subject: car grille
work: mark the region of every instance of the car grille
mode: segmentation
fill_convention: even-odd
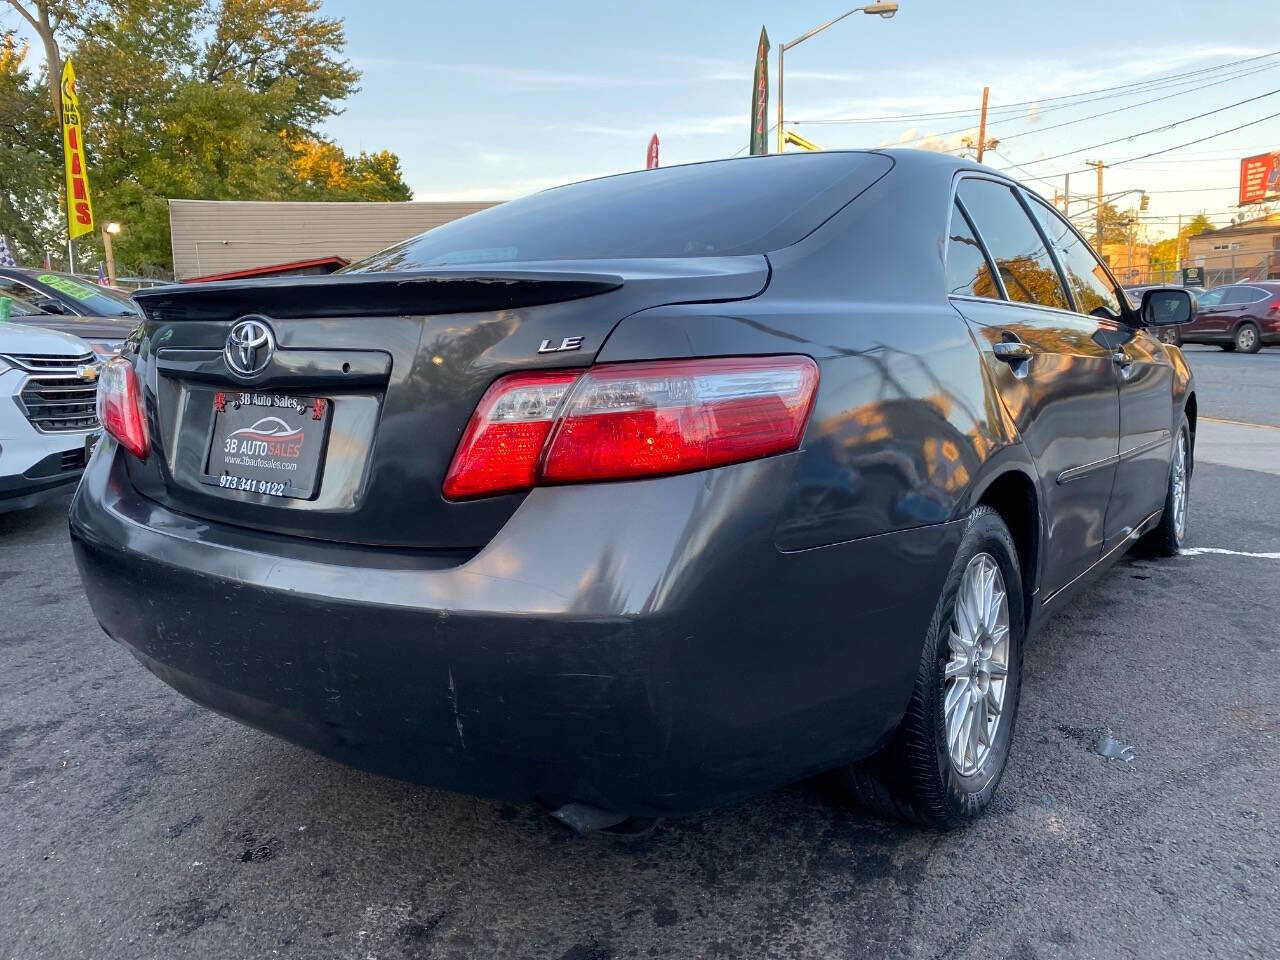
[[[92,354],[79,357],[55,357],[31,355],[6,357],[34,372],[29,376],[18,397],[20,406],[29,421],[41,432],[88,431],[99,427],[96,413],[97,371],[95,366],[89,376],[81,376],[79,370],[94,363]]]
[[[78,356],[31,354],[4,354],[4,358],[29,371],[41,371],[74,372],[78,366],[93,363],[96,358],[91,352]]]

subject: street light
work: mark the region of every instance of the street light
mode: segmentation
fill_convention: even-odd
[[[777,124],[778,140],[778,153],[784,152],[785,147],[783,125],[783,67],[785,51],[796,46],[854,13],[861,12],[868,15],[878,15],[885,19],[891,19],[898,11],[900,5],[892,0],[885,2],[876,2],[852,9],[822,24],[790,42],[781,44],[778,50],[778,120]]]
[[[119,222],[109,221],[103,225],[102,233],[107,270],[108,284],[115,287],[116,280],[114,259],[112,243],[112,237],[121,233],[123,227]]]

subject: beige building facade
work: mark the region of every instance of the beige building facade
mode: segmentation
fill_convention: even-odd
[[[169,200],[174,276],[179,281],[243,271],[278,264],[337,257],[350,261],[358,260],[390,245],[440,225],[494,205],[490,202],[453,202],[353,203]]]
[[[1248,280],[1280,279],[1280,212],[1268,216],[1188,238],[1184,266],[1204,267],[1207,285]]]

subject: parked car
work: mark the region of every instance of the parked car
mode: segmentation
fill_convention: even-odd
[[[45,312],[84,316],[137,318],[137,308],[129,298],[118,292],[101,286],[85,278],[69,274],[18,267],[0,267],[0,296],[8,296],[29,302]]]
[[[1192,376],[1179,351],[1152,338],[1151,324],[1190,320],[1193,299],[1182,289],[1149,290],[1136,310],[1085,241],[1048,203],[991,169],[932,152],[828,152],[683,165],[578,183],[501,205],[410,239],[336,274],[140,290],[141,340],[104,369],[100,407],[108,433],[73,501],[69,525],[90,603],[104,629],[175,689],[216,710],[364,769],[474,793],[538,801],[578,824],[690,811],[838,767],[859,799],[929,825],[963,824],[988,806],[1011,747],[1027,633],[1141,538],[1155,553],[1175,554],[1185,535],[1197,407]]]
[[[31,302],[8,294],[0,293],[0,316],[6,306],[10,317],[28,326],[57,330],[78,337],[86,342],[99,358],[105,359],[118,354],[124,342],[136,325],[138,319],[137,315],[123,316],[81,316],[41,309]]]
[[[1256,353],[1262,346],[1280,345],[1280,281],[1253,281],[1220,286],[1199,296],[1199,311],[1194,322],[1176,328],[1180,343],[1215,344],[1229,352]]]
[[[0,325],[0,513],[28,507],[54,495],[78,480],[100,431],[96,413],[97,359],[82,340],[59,332],[12,322]]]

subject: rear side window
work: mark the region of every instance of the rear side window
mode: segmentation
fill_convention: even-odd
[[[725,256],[763,253],[793,244],[807,235],[890,169],[893,161],[877,153],[831,152],[740,159],[647,170],[558,187],[499,205],[428,231],[347,268],[345,272],[399,271],[519,261]]]
[[[1029,198],[1030,204],[1055,250],[1068,282],[1078,312],[1113,320],[1121,320],[1122,312],[1118,296],[1105,269],[1086,242],[1075,233],[1059,214],[1034,198]]]
[[[946,257],[947,286],[949,295],[968,296],[1001,299],[1001,294],[992,274],[990,266],[961,209],[955,204],[952,213],[952,221]]]
[[[1238,305],[1251,303],[1265,298],[1266,294],[1257,288],[1251,287],[1228,287],[1225,292],[1222,301],[1222,305]]]
[[[1020,203],[1009,187],[988,180],[964,179],[959,186],[958,195],[995,264],[1010,300],[1066,310],[1070,308],[1061,278],[1043,240]]]

